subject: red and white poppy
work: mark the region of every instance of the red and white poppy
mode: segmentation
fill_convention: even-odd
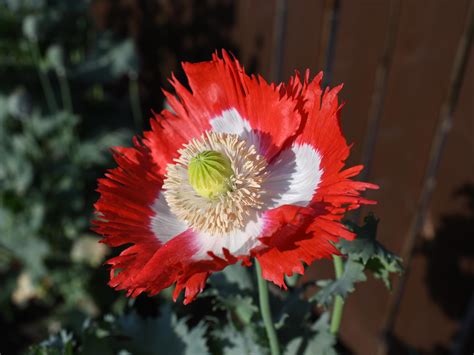
[[[333,245],[339,238],[351,239],[355,236],[340,223],[345,212],[374,202],[361,197],[359,192],[377,185],[349,180],[361,171],[362,166],[343,169],[350,150],[339,126],[340,108],[337,96],[343,85],[323,91],[320,85],[322,72],[310,81],[308,70],[302,80],[297,73],[287,84],[268,84],[263,78],[247,75],[237,61],[223,51],[222,58],[215,54],[210,62],[183,64],[190,90],[171,78],[177,96],[164,92],[174,113],[165,110],[151,119],[151,130],[144,133],[144,138],[134,138],[134,148],[115,148],[114,158],[119,166],[108,171],[105,178],[99,180],[100,199],[95,205],[98,218],[94,222],[96,231],[104,236],[103,242],[113,247],[129,245],[120,255],[108,261],[111,266],[110,285],[119,290],[127,290],[128,295],[136,296],[143,292],[153,295],[175,283],[174,299],[185,288],[185,303],[192,301],[203,288],[209,275],[239,261],[248,267],[256,257],[261,265],[263,277],[284,288],[284,274],[303,273],[303,265],[339,253]],[[211,165],[194,176],[190,172],[193,159],[207,155]],[[213,180],[206,172],[216,172],[218,178]],[[225,180],[225,188],[218,184]]]

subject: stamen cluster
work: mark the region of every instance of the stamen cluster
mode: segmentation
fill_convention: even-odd
[[[262,196],[264,192],[262,188],[262,183],[266,176],[267,161],[259,154],[254,146],[249,144],[237,135],[223,133],[207,132],[198,139],[192,140],[178,151],[180,157],[175,160],[175,164],[168,165],[163,187],[166,200],[172,212],[180,219],[184,221],[192,228],[214,235],[224,235],[236,229],[242,228],[250,217],[263,206]],[[230,162],[233,173],[229,178],[228,184],[229,189],[216,196],[207,198],[198,194],[189,182],[188,167],[193,158],[206,151],[215,151],[226,157]]]

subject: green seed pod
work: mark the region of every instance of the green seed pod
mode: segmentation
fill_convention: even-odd
[[[189,182],[196,192],[198,194],[203,197],[211,199],[216,197],[230,190],[229,179],[234,173],[232,169],[230,160],[224,154],[214,151],[203,151],[191,159],[190,163],[188,165],[188,174]]]

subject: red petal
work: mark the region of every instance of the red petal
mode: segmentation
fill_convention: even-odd
[[[263,277],[281,287],[286,288],[284,281],[284,275],[290,276],[294,273],[302,274],[304,270],[303,263],[308,265],[320,258],[326,258],[338,253],[332,243],[337,241],[339,237],[350,238],[354,235],[346,230],[344,226],[338,222],[326,219],[327,210],[321,205],[319,211],[314,208],[307,208],[292,206],[283,206],[267,213],[267,218],[272,220],[273,227],[269,236],[261,239],[268,247],[256,253],[262,268]]]
[[[315,194],[313,201],[317,202],[321,201],[328,202],[337,206],[347,204],[347,208],[353,208],[361,204],[374,203],[365,199],[359,198],[360,192],[368,188],[377,189],[377,185],[349,180],[349,178],[358,174],[364,166],[358,166],[343,170],[344,164],[349,154],[350,149],[342,133],[340,125],[340,114],[342,106],[338,102],[338,93],[342,89],[342,85],[323,92],[320,87],[321,72],[312,82],[308,83],[308,72],[305,81],[301,83],[295,79],[290,83],[293,91],[300,91],[305,100],[304,109],[308,114],[302,133],[295,141],[301,144],[310,144],[318,151],[322,158],[321,165],[323,172],[322,179]]]
[[[182,113],[179,115],[175,115],[168,111],[164,110],[158,115],[156,113],[154,118],[150,120],[151,127],[151,131],[144,132],[144,143],[150,148],[153,159],[159,168],[160,174],[164,175],[166,172],[166,168],[169,163],[173,163],[173,159],[178,158],[179,156],[178,150],[182,148],[184,144],[188,143],[191,139],[200,137],[205,131],[211,129],[208,120],[204,120],[197,114],[192,120],[183,109],[176,111]],[[171,101],[176,108],[179,103]],[[167,100],[176,100],[169,95]]]
[[[157,172],[157,168],[151,158],[147,148],[135,141],[135,148],[116,148],[114,158],[119,166],[108,171],[107,178],[99,179],[98,191],[101,195],[95,206],[97,218],[93,223],[95,225],[94,230],[104,236],[103,242],[109,245],[114,246],[131,243],[158,241],[148,226],[153,212],[150,207],[161,189],[162,179]]]
[[[176,283],[176,287],[173,296],[175,300],[183,289],[185,289],[185,304],[191,302],[204,288],[206,280],[210,273],[222,270],[228,265],[236,262],[240,259],[230,256],[225,259],[215,257],[205,260],[194,260],[193,258],[199,248],[194,239],[194,233],[190,229],[161,246],[148,242],[140,243],[127,249],[119,256],[108,261],[108,264],[112,265],[112,273],[110,285],[119,290],[127,290],[127,294],[134,297],[143,292],[154,295]]]
[[[224,50],[221,58],[215,53],[211,61],[194,64],[190,63],[183,63],[183,68],[188,79],[191,91],[187,90],[174,76],[170,81],[175,89],[177,97],[165,92],[168,101],[175,114],[165,110],[155,116],[151,121],[152,130],[144,133],[145,138],[144,142],[150,148],[154,160],[159,167],[161,175],[165,173],[166,165],[172,162],[178,155],[177,151],[193,138],[199,137],[207,130],[211,130],[210,121],[219,116],[226,110],[233,109],[237,110],[242,118],[247,120],[254,131],[260,134],[261,142],[261,152],[269,160],[282,148],[287,141],[293,137],[300,126],[301,120],[300,112],[296,108],[299,101],[286,95],[280,95],[280,90],[273,85],[267,84],[263,78],[249,77],[244,71],[237,60],[231,58]]]
[[[302,131],[295,141],[300,144],[310,144],[321,156],[322,178],[311,203],[307,208],[298,208],[294,206],[283,206],[267,213],[271,230],[270,234],[261,240],[268,246],[259,252],[257,257],[262,267],[264,277],[285,288],[284,275],[303,272],[302,263],[310,264],[316,259],[329,257],[338,252],[332,243],[340,238],[351,239],[355,236],[340,223],[344,213],[363,204],[376,203],[360,197],[360,192],[366,189],[377,189],[377,185],[349,180],[361,171],[362,165],[342,170],[350,149],[341,131],[339,117],[341,107],[338,103],[337,95],[342,85],[323,93],[320,86],[322,72],[310,83],[308,70],[303,81],[297,76],[291,78],[287,86],[281,88],[284,94],[300,99],[300,109],[307,113]]]
[[[248,76],[238,62],[223,51],[221,59],[214,53],[212,61],[195,64],[184,63],[183,68],[187,76],[192,93],[189,92],[175,80],[171,81],[182,101],[174,108],[187,115],[187,121],[199,121],[210,120],[220,115],[225,111],[233,108],[237,110],[242,118],[248,120],[252,129],[260,135],[263,142],[261,146],[263,150],[262,154],[271,159],[297,131],[301,122],[301,115],[296,109],[298,101],[287,96],[281,96],[280,91],[275,85],[269,84],[261,77]]]

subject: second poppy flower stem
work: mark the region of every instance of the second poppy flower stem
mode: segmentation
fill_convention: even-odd
[[[270,345],[271,355],[280,355],[280,352],[278,340],[275,328],[273,322],[269,302],[269,298],[267,282],[263,279],[262,272],[259,262],[255,258],[255,265],[257,276],[258,284],[259,298],[260,310]]]
[[[344,305],[344,300],[340,295],[335,297],[331,319],[330,329],[331,333],[336,334],[338,333],[342,318],[343,309]],[[342,276],[344,269],[344,265],[341,256],[333,255],[333,259],[336,277],[338,280]]]
[[[57,112],[58,106],[54,94],[51,83],[47,74],[46,70],[43,66],[41,55],[40,51],[39,46],[36,40],[34,40],[29,43],[32,57],[37,70],[41,85],[45,96],[48,109],[51,113]]]

